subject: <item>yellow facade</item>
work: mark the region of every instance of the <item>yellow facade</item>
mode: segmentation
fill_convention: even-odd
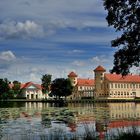
[[[131,98],[140,97],[140,83],[134,83],[120,82],[122,83],[118,82],[110,82],[106,80],[104,82],[104,88],[105,86],[104,90],[105,96],[109,97],[110,98]]]
[[[95,87],[94,86],[95,84],[93,79],[90,79],[78,78],[78,75],[76,73],[72,72],[68,75],[68,77],[71,81],[72,84],[74,88],[73,92],[71,96],[69,96],[69,99],[80,100],[78,99],[87,98],[93,98],[94,96],[94,91]]]
[[[98,67],[94,70],[95,74],[95,97],[98,98],[118,99],[129,99],[140,98],[140,76],[136,75],[134,76],[132,75],[128,77],[121,77],[116,74],[106,74],[104,68],[98,70]],[[118,82],[117,80],[118,78]],[[128,82],[127,80],[128,78]]]

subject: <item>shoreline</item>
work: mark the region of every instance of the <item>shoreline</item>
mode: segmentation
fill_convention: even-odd
[[[62,103],[62,101],[64,102],[71,103],[106,103],[115,102],[113,103],[118,102],[140,102],[140,99],[83,99],[79,100],[81,99],[77,100],[79,99],[75,100],[65,100],[67,101],[62,100],[46,100],[38,99],[39,100],[30,99],[26,100],[28,99],[9,99],[5,100],[0,100],[0,102],[39,102],[54,103]]]

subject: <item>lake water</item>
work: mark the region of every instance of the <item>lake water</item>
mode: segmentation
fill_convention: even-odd
[[[65,107],[57,107],[53,104],[37,102],[12,102],[6,103],[8,102],[2,103],[1,101],[0,106],[0,139],[3,140],[43,140],[48,139],[52,140],[54,136],[60,139],[64,139],[64,136],[68,136],[70,138],[76,136],[82,137],[86,132],[90,131],[101,139],[108,138],[111,134],[115,135],[119,130],[125,130],[129,129],[133,126],[140,130],[140,103],[129,102],[125,103],[94,103],[96,104],[90,103],[72,103]]]

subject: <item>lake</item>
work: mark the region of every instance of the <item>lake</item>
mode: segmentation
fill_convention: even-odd
[[[140,103],[128,102],[124,103],[118,102],[120,103],[70,103],[65,107],[55,107],[55,104],[44,103],[38,102],[3,102],[5,103],[0,102],[0,139],[3,140],[43,140],[48,139],[52,140],[54,136],[62,140],[66,136],[70,138],[75,136],[82,137],[86,132],[90,131],[101,139],[108,138],[112,135],[116,135],[118,131],[126,130],[132,128],[132,125],[140,131]]]

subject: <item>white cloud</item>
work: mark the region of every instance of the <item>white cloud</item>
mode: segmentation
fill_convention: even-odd
[[[44,32],[42,26],[39,25],[33,21],[27,20],[25,22],[21,22],[9,21],[4,21],[4,22],[0,24],[0,38],[3,39],[8,39],[17,38],[26,39],[42,37],[44,34]]]
[[[6,61],[12,61],[16,59],[16,57],[12,51],[3,51],[5,52],[1,52],[0,55],[0,60],[3,61],[1,60]]]
[[[84,50],[76,49],[68,51],[69,54],[79,54],[84,53]]]
[[[92,65],[93,66],[93,70],[99,65],[101,65],[105,68],[107,73],[112,69],[113,65],[112,59],[113,61],[113,56],[110,54],[106,55],[101,55],[95,56],[90,59],[89,60],[89,65]]]
[[[53,27],[51,28],[71,27],[79,28],[90,27],[104,27],[106,26],[106,22],[104,17],[100,18],[99,14],[100,15],[105,15],[105,11],[103,5],[103,1],[101,0],[22,0],[22,2],[18,0],[14,0],[11,2],[12,0],[3,0],[5,1],[0,1],[0,6],[1,12],[0,16],[4,19],[6,17],[14,18],[19,19],[25,19],[25,17],[28,17],[28,19],[32,19],[50,27],[46,27],[48,28]]]
[[[106,63],[110,61],[106,56],[100,55],[102,56],[95,56],[90,59],[90,61],[98,65],[100,65]]]
[[[135,74],[140,75],[140,66],[136,67],[137,66],[133,66],[130,70],[130,74],[131,73]]]
[[[88,30],[93,27],[105,27],[107,26],[105,20],[104,23],[101,19],[101,21],[96,20],[94,21],[87,19],[87,21],[79,18],[77,22],[77,20],[69,19],[61,19],[63,20],[57,19],[52,19],[44,21],[44,23],[41,23],[39,24],[34,21],[30,20],[25,20],[24,22],[11,20],[6,20],[1,23],[0,24],[0,39],[28,39],[37,38],[41,38],[45,37],[49,35],[49,36],[54,34],[61,29],[66,29],[70,27],[77,29],[77,34],[79,29],[81,30],[85,28],[88,28]],[[78,35],[78,39],[76,33],[76,31],[74,35],[69,34],[64,37],[65,41],[69,41],[73,40],[73,42],[77,41],[78,42],[80,38],[80,41],[87,42],[90,40],[99,40],[98,35],[95,39],[90,35]],[[59,40],[61,41],[61,36],[57,36],[56,41]],[[105,41],[106,37],[105,37],[101,39],[104,39]],[[63,42],[63,37],[62,40]]]
[[[0,71],[0,77],[2,78],[7,77],[10,81],[17,80],[23,82],[33,81],[34,82],[41,83],[41,79],[42,75],[47,74],[52,74],[52,80],[56,79],[54,78],[59,78],[61,77],[66,78],[69,73],[69,72],[74,71],[78,74],[79,77],[88,78],[93,78],[93,70],[100,64],[99,59],[100,59],[104,56],[100,56],[98,57],[94,57],[91,59],[86,60],[88,61],[80,60],[76,60],[71,63],[67,63],[66,65],[62,65],[56,64],[57,65],[48,64],[46,61],[45,64],[39,63],[34,63],[30,62],[30,63],[25,60],[23,60],[17,61],[8,67],[4,69],[4,71],[3,72],[1,68]],[[106,58],[106,60],[102,60],[102,64],[107,70],[108,71],[111,66],[112,66],[110,61],[106,61],[110,58]],[[105,59],[105,56],[104,57]]]
[[[83,53],[85,51],[81,50],[78,50],[76,49],[71,51],[74,53]]]
[[[29,41],[23,44],[24,40],[18,42],[18,40],[14,41],[5,41],[4,44],[9,44],[5,47],[13,47],[18,54],[23,57],[24,55],[26,59],[19,58],[17,59],[13,52],[5,54],[6,53],[0,53],[0,77],[3,76],[7,77],[9,79],[17,80],[26,82],[31,80],[35,82],[40,80],[42,74],[49,73],[53,75],[53,79],[60,77],[67,76],[68,72],[69,71],[73,70],[77,71],[80,76],[90,77],[90,71],[100,63],[107,63],[109,62],[100,61],[101,57],[100,56],[91,58],[90,60],[80,60],[80,56],[82,59],[82,53],[86,54],[90,50],[81,50],[80,46],[72,46],[73,49],[70,50],[67,46],[63,48],[63,43],[93,43],[93,48],[95,43],[104,43],[109,42],[113,39],[113,35],[109,33],[97,32],[97,27],[106,27],[107,24],[104,17],[105,13],[102,5],[103,1],[101,0],[19,0],[0,0],[0,39],[29,39],[34,38],[47,37],[41,41],[32,40],[35,42]],[[46,57],[54,57],[52,61],[46,62]],[[32,53],[28,52],[25,56],[24,47],[26,51],[33,50]],[[47,35],[54,35],[49,38]],[[2,72],[1,68],[5,68]],[[22,45],[17,43],[22,42]],[[50,54],[47,56],[48,51]],[[8,17],[11,20],[7,20]],[[64,57],[62,61],[61,60],[62,57]],[[50,43],[52,45],[47,45]],[[11,62],[12,60],[17,60]],[[49,48],[48,50],[45,48]],[[44,62],[42,61],[44,58]]]
[[[80,66],[80,67],[85,65],[85,62],[78,60],[76,60],[72,62],[72,65],[76,66]]]
[[[29,81],[38,82],[42,81],[40,80],[41,76],[40,78],[37,74],[33,73],[30,73],[29,77]]]

